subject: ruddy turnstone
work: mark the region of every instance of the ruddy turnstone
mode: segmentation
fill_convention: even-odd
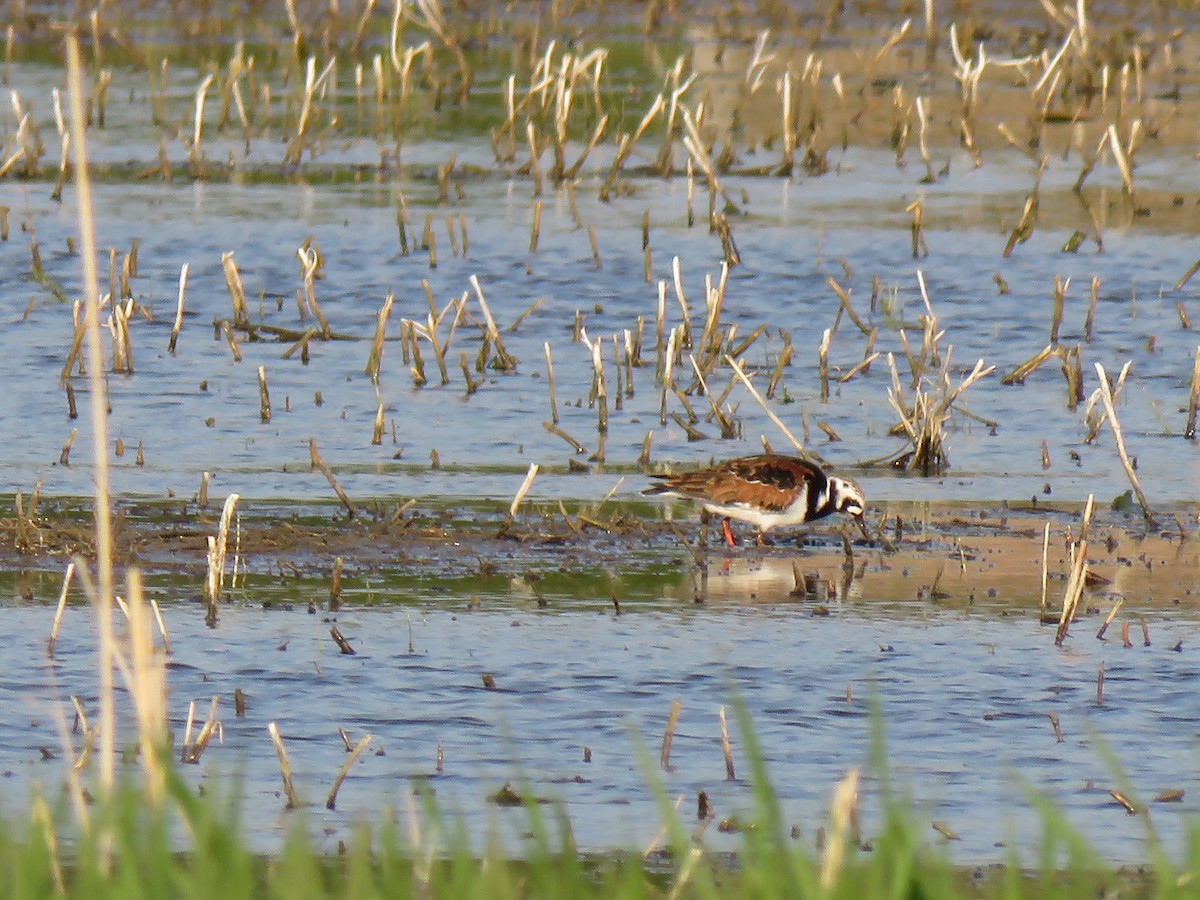
[[[866,503],[863,493],[853,481],[825,474],[818,466],[798,458],[773,453],[731,459],[712,467],[671,475],[653,475],[663,481],[641,492],[647,495],[664,494],[699,502],[706,511],[723,516],[723,535],[730,548],[735,544],[730,526],[731,518],[747,522],[764,532],[774,527],[800,524],[823,518],[835,512],[843,512],[851,516],[865,530],[863,519]]]

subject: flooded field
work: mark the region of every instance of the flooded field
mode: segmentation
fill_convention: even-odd
[[[108,446],[120,562],[141,565],[168,623],[171,728],[180,740],[188,703],[220,696],[224,741],[205,752],[196,779],[242,778],[257,842],[269,848],[285,822],[267,721],[279,723],[314,823],[335,843],[353,821],[401,815],[418,784],[482,829],[511,815],[491,800],[507,780],[566,805],[580,847],[647,846],[658,822],[638,747],[655,760],[671,701],[683,704],[665,787],[690,810],[704,790],[722,819],[748,806],[748,784],[724,779],[716,710],[744,702],[798,840],[813,840],[837,778],[869,758],[869,709],[877,697],[894,781],[970,861],[1038,845],[1029,793],[1048,796],[1113,859],[1138,860],[1147,815],[1129,817],[1108,791],[1126,792],[1098,746],[1111,747],[1142,802],[1179,790],[1184,800],[1151,805],[1154,828],[1175,842],[1195,807],[1194,629],[1200,453],[1194,440],[1200,295],[1198,58],[1194,34],[1164,10],[1130,36],[1103,6],[1089,23],[1050,22],[1040,10],[993,32],[966,19],[904,26],[875,14],[845,22],[650,19],[619,5],[592,38],[592,20],[456,23],[460,40],[414,10],[398,36],[381,10],[354,36],[357,11],[293,35],[286,21],[223,36],[197,20],[190,38],[114,17],[86,58],[92,119],[88,140],[105,321]],[[3,295],[0,485],[10,501],[1,529],[15,669],[0,679],[1,763],[20,787],[56,782],[62,756],[50,709],[95,697],[94,634],[71,606],[53,662],[41,663],[63,565],[92,546],[85,505],[94,485],[84,366],[74,352],[82,293],[76,189],[60,175],[56,105],[67,101],[57,46],[33,19],[14,23],[3,75],[12,101],[0,118],[0,289]],[[640,499],[648,474],[793,445],[769,413],[832,470],[855,477],[896,553],[858,542],[847,570],[838,525],[707,560],[707,581],[692,554],[693,510]],[[1044,527],[1050,528],[1048,604],[1058,609],[1087,496],[1098,504],[1085,617],[1062,649],[1039,618]],[[240,494],[236,576],[211,629],[198,602],[221,501]],[[317,812],[345,750],[337,729],[374,736],[331,813]],[[916,442],[903,423],[932,428],[940,441],[929,478],[911,471]],[[506,540],[495,537],[531,463],[541,468]],[[1122,446],[1105,414],[1098,364],[1113,385]],[[328,611],[330,572],[343,559],[342,609]],[[1118,597],[1124,601],[1104,644],[1091,638]],[[334,623],[358,654],[342,655],[328,635]],[[819,591],[790,595],[813,572]]]
[[[265,724],[279,723],[312,832],[332,850],[359,823],[394,818],[407,828],[412,791],[430,789],[445,810],[508,842],[521,830],[524,813],[494,802],[504,787],[563,804],[581,850],[647,849],[657,836],[659,819],[649,781],[658,778],[693,826],[698,792],[705,791],[716,816],[704,837],[715,848],[737,846],[736,828],[752,807],[746,750],[732,706],[741,702],[752,721],[788,823],[810,847],[823,822],[833,785],[850,766],[870,766],[871,706],[879,705],[892,789],[911,797],[933,843],[952,832],[957,859],[1003,859],[1008,846],[1029,857],[1043,840],[1032,797],[1050,799],[1110,858],[1133,863],[1143,856],[1147,815],[1168,847],[1179,847],[1198,792],[1193,759],[1197,720],[1191,705],[1199,597],[1165,591],[1112,626],[1106,642],[1093,640],[1103,614],[1078,621],[1064,650],[1053,647],[1053,626],[1038,624],[1036,593],[988,591],[987,565],[944,575],[938,600],[917,599],[924,571],[896,572],[868,553],[865,574],[843,602],[791,596],[793,559],[807,571],[837,571],[819,548],[735,558],[727,573],[715,565],[708,603],[694,604],[685,566],[654,571],[634,554],[600,569],[546,573],[533,583],[514,573],[457,576],[386,572],[346,580],[340,612],[327,612],[328,588],[315,580],[250,576],[222,605],[218,624],[206,629],[202,608],[175,579],[150,580],[169,627],[170,728],[181,748],[189,702],[202,721],[214,696],[224,732],[184,774],[218,789],[230,775],[243,779],[250,839],[269,850],[296,815],[285,812],[276,759]],[[7,798],[54,777],[60,745],[49,710],[70,694],[92,707],[95,645],[86,609],[68,608],[53,661],[44,660],[49,608],[20,603],[5,610],[13,636],[10,657],[26,661],[0,688],[0,711],[7,723],[0,766],[12,775]],[[373,736],[330,812],[323,803],[346,752],[339,727],[352,743]],[[1195,584],[1194,550],[1150,561]],[[666,772],[657,763],[671,702],[682,704]],[[737,779],[725,779],[718,714],[726,706]],[[864,784],[864,838],[872,835],[880,788],[874,775]],[[1110,789],[1147,805],[1141,816],[1127,816]],[[329,636],[334,624],[357,653],[343,656]],[[1122,621],[1131,621],[1130,647],[1121,646]],[[235,713],[234,691],[245,694],[245,712]],[[1183,802],[1150,802],[1163,794]]]

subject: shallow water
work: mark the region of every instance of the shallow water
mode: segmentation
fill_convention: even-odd
[[[514,841],[524,813],[502,810],[487,800],[507,782],[564,805],[581,849],[645,848],[661,822],[647,780],[660,778],[670,798],[682,797],[682,820],[693,823],[697,791],[706,791],[720,818],[750,816],[752,804],[745,747],[732,706],[740,702],[750,716],[786,819],[809,845],[823,822],[833,785],[851,767],[869,765],[871,704],[879,704],[893,789],[912,798],[918,818],[952,829],[956,858],[974,861],[1004,858],[1003,844],[1032,859],[1042,835],[1031,797],[1051,799],[1109,859],[1144,859],[1146,817],[1129,817],[1107,792],[1113,787],[1148,805],[1155,828],[1170,847],[1179,846],[1186,818],[1196,813],[1194,682],[1194,613],[1147,612],[1151,643],[1096,642],[1085,629],[1060,650],[1033,611],[1006,604],[951,610],[925,605],[857,601],[831,605],[827,617],[798,602],[692,604],[683,584],[623,600],[619,616],[609,602],[547,593],[540,609],[523,584],[470,596],[376,586],[348,591],[336,624],[358,653],[342,656],[328,636],[329,616],[306,611],[320,589],[299,584],[254,586],[223,607],[216,629],[204,628],[202,609],[157,586],[174,651],[169,663],[171,725],[178,746],[190,700],[202,717],[216,694],[224,734],[185,775],[228,787],[232,776],[243,779],[245,824],[254,845],[271,848],[295,814],[284,813],[276,759],[265,725],[279,723],[312,831],[332,848],[356,821],[405,820],[413,790],[432,787],[441,808]],[[94,707],[92,639],[82,609],[69,608],[53,663],[42,662],[51,609],[15,605],[5,610],[13,640],[10,656],[32,661],[0,686],[0,717],[9,724],[0,747],[0,768],[11,773],[8,802],[35,783],[55,785],[61,763],[41,761],[38,747],[59,751],[50,708],[77,694],[88,711]],[[324,798],[345,753],[337,728],[374,738],[340,792],[336,812],[324,810]],[[726,782],[719,741],[718,708],[727,705],[738,781]],[[666,773],[655,762],[671,701],[683,705]],[[864,836],[870,838],[881,795],[874,771],[863,788]],[[704,838],[717,847],[735,848],[738,839],[713,827]],[[1132,793],[1105,761],[1105,745],[1128,773]],[[1187,791],[1183,803],[1148,803],[1168,788]],[[234,689],[247,695],[246,717],[233,715]],[[1047,714],[1057,714],[1065,740],[1058,744]],[[1105,667],[1103,704],[1097,705],[1096,676]],[[434,771],[439,746],[445,768]]]
[[[308,471],[307,442],[313,436],[351,495],[511,495],[530,461],[562,469],[573,452],[541,426],[549,417],[542,343],[551,342],[562,427],[594,451],[596,412],[586,407],[592,372],[586,349],[569,341],[574,312],[584,310],[588,335],[607,340],[645,315],[652,332],[657,289],[637,277],[640,209],[678,208],[681,187],[650,182],[637,209],[611,209],[580,197],[580,214],[597,227],[605,267],[593,270],[585,233],[573,229],[560,197],[548,198],[538,254],[529,255],[526,199],[511,203],[513,184],[471,184],[470,258],[441,257],[435,271],[422,258],[397,256],[394,216],[395,187],[305,188],[231,185],[99,187],[103,242],[120,248],[141,240],[139,295],[157,319],[133,324],[135,375],[111,375],[110,436],[124,439],[128,454],[114,461],[117,492],[146,496],[193,492],[204,469],[218,472],[214,488],[256,497],[324,497],[326,480]],[[1094,361],[1114,374],[1127,359],[1134,363],[1119,414],[1151,502],[1196,500],[1197,458],[1181,433],[1195,339],[1179,327],[1174,295],[1163,291],[1191,262],[1191,240],[1134,231],[1108,234],[1105,255],[1063,256],[1046,242],[1001,265],[999,236],[982,221],[938,232],[935,200],[931,200],[929,244],[944,251],[916,264],[899,221],[880,222],[881,210],[848,223],[802,191],[748,183],[755,218],[736,233],[745,263],[731,273],[724,316],[746,334],[763,321],[789,328],[798,350],[784,386],[796,403],[778,408],[798,435],[806,414],[814,447],[842,469],[904,448],[885,432],[893,423],[886,363],[840,387],[827,405],[817,400],[816,345],[837,310],[826,276],[853,288],[863,316],[874,273],[893,290],[909,324],[922,309],[914,270],[921,268],[955,362],[967,368],[981,357],[998,372],[967,392],[967,409],[1000,425],[996,432],[960,417],[952,426],[948,478],[934,482],[864,472],[863,487],[873,499],[1027,499],[1049,485],[1056,499],[1080,500],[1091,490],[1107,500],[1128,487],[1109,438],[1083,446],[1082,409],[1069,413],[1058,363],[1047,364],[1022,387],[1000,385],[999,378],[1046,344],[1051,273],[1073,278],[1062,335],[1072,345],[1079,337],[1090,277],[1102,278],[1094,340],[1084,346],[1086,388],[1095,387]],[[293,250],[312,234],[328,260],[317,294],[335,330],[369,338],[377,309],[388,289],[397,293],[396,319],[428,312],[418,282],[427,278],[440,303],[469,290],[468,276],[478,273],[498,321],[506,324],[539,298],[545,301],[504,343],[520,362],[516,375],[493,374],[467,399],[454,350],[476,356],[479,342],[461,328],[451,349],[450,385],[415,389],[394,342],[386,349],[380,391],[388,428],[382,447],[369,443],[377,404],[375,387],[363,374],[367,341],[313,343],[311,364],[279,359],[287,344],[242,342],[240,364],[212,334],[211,319],[229,315],[220,254],[235,249],[251,299],[262,291],[283,295],[282,313],[271,299],[260,305],[266,322],[302,329],[290,296],[299,284]],[[86,452],[76,452],[71,468],[57,466],[58,451],[73,426],[86,448],[87,424],[69,420],[58,378],[70,337],[70,311],[31,287],[9,286],[39,301],[26,319],[11,306],[0,413],[9,421],[36,421],[38,429],[4,445],[0,470],[14,487],[43,480],[46,494],[81,494],[91,489]],[[606,456],[609,465],[633,466],[647,432],[652,432],[654,461],[690,462],[754,451],[762,433],[779,449],[788,445],[748,395],[732,394],[745,439],[720,442],[714,426],[699,426],[712,440],[689,444],[677,424],[658,425],[659,395],[650,370],[634,370],[635,395],[610,414]],[[686,229],[677,215],[653,218],[656,275],[668,279],[671,255],[680,256],[693,301],[702,296],[702,276],[717,271],[707,233]],[[38,224],[46,269],[70,284],[78,260],[53,254],[73,227],[65,216]],[[541,480],[533,496],[596,496],[608,492],[613,476]],[[165,352],[180,264],[191,263],[187,318],[175,358]],[[843,323],[830,357],[845,370],[862,358],[862,336]],[[28,250],[13,239],[0,247],[5,272],[20,273]],[[274,418],[260,423],[257,366],[266,366]],[[879,350],[900,352],[893,324],[878,314]],[[471,477],[427,472],[429,453],[436,449],[443,464],[471,470]],[[750,362],[772,367],[778,339],[749,355]],[[828,445],[811,422],[825,421],[844,441]],[[997,297],[990,276],[1002,271],[1013,293]],[[834,253],[862,274],[845,280]],[[145,467],[134,466],[132,449],[144,445]],[[849,175],[835,182],[853,195],[857,182]],[[1051,468],[1042,470],[1041,441],[1047,442]]]
[[[589,337],[602,340],[611,411],[604,460],[617,471],[634,465],[649,432],[654,463],[688,463],[754,451],[762,434],[778,449],[789,443],[740,386],[726,400],[740,424],[741,439],[721,440],[714,424],[699,423],[708,440],[692,442],[670,417],[663,426],[652,354],[659,280],[671,283],[671,258],[679,257],[694,329],[702,326],[705,278],[719,278],[720,242],[703,227],[687,228],[685,179],[628,178],[629,195],[600,203],[596,193],[613,150],[599,146],[574,191],[577,223],[567,191],[547,186],[538,248],[530,252],[533,185],[477,155],[482,137],[460,135],[406,143],[399,169],[356,169],[368,138],[323,148],[317,170],[352,172],[351,179],[263,179],[279,147],[260,137],[246,151],[228,136],[213,134],[212,159],[231,157],[248,174],[211,182],[139,180],[120,174],[154,162],[158,143],[133,76],[118,73],[108,128],[94,138],[99,158],[122,166],[95,186],[99,248],[140,246],[134,296],[155,318],[131,322],[135,374],[110,374],[110,436],[129,450],[114,460],[116,492],[150,497],[193,494],[204,470],[217,472],[213,490],[266,498],[329,497],[326,479],[309,471],[307,445],[312,436],[351,496],[511,496],[529,462],[547,467],[532,497],[604,496],[617,479],[597,464],[584,477],[554,478],[576,454],[541,425],[550,418],[543,344],[552,346],[561,426],[593,453],[598,447],[590,352],[570,339],[577,310]],[[871,499],[1022,499],[1050,491],[1055,500],[1110,499],[1128,487],[1108,433],[1085,447],[1083,405],[1070,412],[1058,361],[1047,363],[1021,386],[1003,387],[999,378],[1047,345],[1054,275],[1070,279],[1060,339],[1067,348],[1082,342],[1085,394],[1096,388],[1095,362],[1114,375],[1126,361],[1133,365],[1118,412],[1152,504],[1196,500],[1200,461],[1182,433],[1196,339],[1180,325],[1177,302],[1194,318],[1198,280],[1171,290],[1195,258],[1194,192],[1183,189],[1192,161],[1173,144],[1147,147],[1139,166],[1137,203],[1123,197],[1113,165],[1098,167],[1081,202],[1069,192],[1079,163],[1049,151],[1077,146],[1075,131],[1061,125],[1049,132],[1038,229],[1007,261],[1000,253],[1021,209],[1036,167],[1013,152],[989,154],[980,170],[958,149],[939,151],[951,174],[926,185],[919,160],[899,169],[892,153],[853,143],[823,178],[726,175],[723,184],[740,209],[730,220],[743,263],[730,272],[721,322],[745,336],[764,322],[772,328],[743,358],[763,387],[782,347],[776,327],[790,332],[796,352],[773,404],[790,428],[837,468],[849,469],[905,449],[893,436],[886,353],[896,354],[906,394],[911,390],[898,327],[919,345],[922,271],[956,381],[980,358],[998,369],[966,393],[962,406],[997,428],[955,414],[949,425],[949,471],[943,480],[897,479],[884,469],[861,473]],[[0,246],[0,286],[12,299],[0,345],[0,417],[39,424],[0,449],[0,477],[15,489],[43,480],[45,494],[85,495],[92,488],[85,420],[70,421],[59,378],[71,337],[71,309],[27,277],[31,240],[36,239],[46,271],[72,298],[78,294],[79,259],[64,250],[76,228],[71,190],[61,206],[48,199],[48,182],[5,183],[12,233]],[[491,372],[468,398],[458,356],[476,361],[480,332],[462,324],[447,353],[449,384],[440,387],[430,347],[423,348],[429,385],[417,389],[399,351],[399,320],[429,314],[420,281],[427,280],[439,307],[467,292],[471,314],[481,319],[468,279],[477,274],[502,330],[537,300],[542,305],[503,339],[519,363],[515,375]],[[235,252],[256,321],[304,331],[294,298],[301,285],[295,249],[311,236],[326,262],[315,291],[334,331],[359,340],[311,343],[311,362],[280,358],[289,343],[242,341],[239,363],[210,324],[231,314],[220,255]],[[870,369],[818,400],[817,346],[839,310],[827,277],[844,285],[883,355]],[[634,394],[617,410],[612,337],[635,327],[645,317],[644,368],[633,370]],[[389,290],[397,295],[378,389],[363,375],[377,311]],[[436,270],[423,251],[401,256],[395,217],[403,196],[414,245],[428,217],[439,247]],[[865,337],[844,317],[829,350],[834,377],[864,356]],[[18,66],[13,83],[44,118],[55,70]],[[185,323],[175,357],[166,352],[181,265],[191,266]],[[486,168],[461,174],[440,206],[435,168],[453,155]],[[907,206],[922,201],[929,257],[913,260]],[[1089,239],[1077,254],[1059,252],[1072,230],[1093,234],[1089,205],[1103,234],[1104,253]],[[274,418],[260,423],[257,370],[265,365]],[[1100,278],[1093,339],[1082,341],[1091,278]],[[466,257],[452,253],[446,219],[467,224]],[[82,432],[69,469],[55,462],[70,429]],[[642,214],[650,218],[651,284],[643,280]],[[369,443],[378,403],[386,407],[383,445]],[[669,287],[666,326],[681,322],[680,306]],[[585,227],[595,228],[602,265],[595,269]],[[454,474],[427,471],[433,449]],[[815,422],[826,422],[843,440],[829,444]],[[868,299],[877,276],[882,295],[873,312]],[[86,382],[75,378],[78,401],[86,411]],[[1012,292],[999,295],[992,275],[1003,276]],[[695,394],[690,401],[703,418],[707,400]],[[144,468],[132,462],[137,443],[144,446]],[[713,392],[725,389],[728,373],[714,376]],[[684,356],[676,378],[692,374]],[[178,143],[167,154],[182,166]]]

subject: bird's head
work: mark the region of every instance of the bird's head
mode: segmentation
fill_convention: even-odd
[[[851,480],[832,476],[830,480],[830,499],[834,509],[857,519],[861,519],[865,513],[866,501],[861,489]]]

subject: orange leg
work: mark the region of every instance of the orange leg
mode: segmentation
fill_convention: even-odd
[[[724,536],[728,547],[732,548],[737,545],[732,533],[729,518],[725,517],[722,522]]]

